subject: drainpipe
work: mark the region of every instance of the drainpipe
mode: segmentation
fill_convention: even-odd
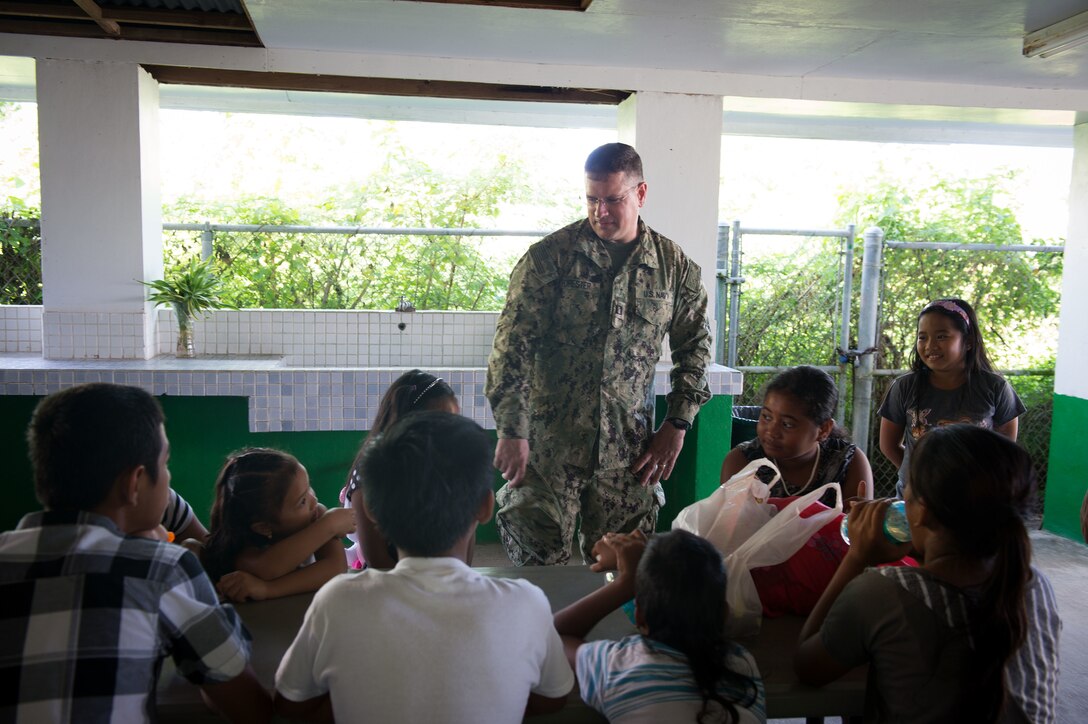
[[[867,454],[871,456],[868,446],[869,439],[874,359],[876,344],[877,322],[882,250],[884,233],[880,228],[872,227],[864,231],[864,243],[858,328],[858,363],[855,376],[852,424],[853,439],[856,445]]]

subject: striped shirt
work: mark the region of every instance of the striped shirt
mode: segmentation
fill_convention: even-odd
[[[1024,643],[1006,666],[1008,693],[1018,703],[1029,721],[1038,724],[1051,724],[1056,721],[1056,703],[1059,672],[1059,639],[1063,623],[1058,614],[1055,592],[1045,574],[1033,567],[1033,576],[1025,592],[1025,602],[1029,624]]]
[[[190,504],[175,491],[171,488],[167,504],[163,514],[162,523],[163,527],[172,532],[179,533],[185,529],[195,518],[195,514]]]
[[[154,720],[154,692],[164,657],[171,655],[180,674],[195,684],[229,681],[244,671],[249,655],[249,638],[233,608],[219,604],[213,587],[196,558],[183,547],[123,534],[109,518],[92,513],[55,511],[25,515],[16,530],[0,534],[0,666],[0,722],[137,722]]]
[[[628,724],[695,721],[704,701],[694,681],[691,669],[684,654],[661,643],[640,635],[632,635],[618,641],[605,640],[588,642],[579,647],[577,657],[577,678],[582,699],[591,707],[602,713],[613,724]],[[754,685],[746,688],[724,681],[717,691],[726,699],[735,703],[740,724],[758,724],[766,721],[765,693],[756,663],[750,653],[737,644],[732,644],[726,662],[731,670],[750,678]]]

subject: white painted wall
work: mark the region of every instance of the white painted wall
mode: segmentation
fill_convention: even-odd
[[[44,311],[136,312],[144,310],[145,290],[134,280],[161,276],[162,265],[160,181],[158,171],[158,85],[136,64],[46,60],[39,61],[37,74],[42,204]]]
[[[708,293],[711,328],[716,329],[714,322],[716,292],[715,269],[716,264],[721,132],[722,98],[717,96],[651,92],[647,90],[630,97],[619,107],[618,122],[619,139],[634,146],[642,157],[647,184],[647,198],[641,216],[651,227],[678,243],[702,269],[703,284]]]
[[[159,84],[135,63],[56,60],[40,60],[37,65],[37,84],[42,195],[43,355],[48,358],[148,358],[156,352],[155,319],[146,300],[147,290],[137,280],[163,276],[158,133]]]
[[[1085,373],[1085,362],[1088,357],[1088,286],[1083,281],[1088,278],[1088,117],[1083,117],[1074,130],[1074,153],[1069,200],[1069,224],[1064,255],[1059,340],[1055,376],[1055,392],[1088,400],[1088,377]]]

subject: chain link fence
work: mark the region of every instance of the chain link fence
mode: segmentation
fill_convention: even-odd
[[[1061,247],[1028,245],[1003,248],[986,245],[884,242],[872,395],[867,450],[873,469],[876,495],[894,495],[897,471],[878,449],[880,419],[875,412],[894,378],[905,372],[913,342],[915,316],[929,299],[957,295],[974,301],[991,359],[1024,401],[1027,411],[1020,417],[1018,438],[1035,460],[1041,485],[1035,516],[1040,520],[1049,454],[1053,391],[1053,362],[1056,356]],[[837,379],[840,392],[838,422],[851,430],[855,359],[870,352],[856,350],[856,332],[842,333],[856,327],[849,310],[859,304],[850,299],[860,260],[853,256],[853,229],[837,232],[802,230],[773,234],[765,230],[745,229],[738,222],[723,227],[719,255],[718,335],[729,341],[719,345],[719,361],[745,372],[743,392],[734,398],[735,417],[754,419],[754,409],[761,405],[764,387],[776,373],[800,363],[820,367]],[[755,426],[735,420],[734,431],[751,435]],[[1029,369],[1008,369],[1028,362]],[[854,275],[844,274],[848,264]]]
[[[0,218],[0,305],[41,305],[42,301],[41,241],[37,219],[29,218],[16,218],[4,214]]]

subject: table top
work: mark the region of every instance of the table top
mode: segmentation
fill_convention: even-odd
[[[821,689],[798,683],[792,668],[792,657],[803,621],[800,617],[788,616],[764,620],[758,637],[738,641],[754,655],[765,685],[768,718],[788,718],[810,716],[837,716],[862,714],[865,686],[865,668],[860,668]],[[237,609],[253,638],[252,666],[260,682],[271,690],[280,659],[294,638],[312,598],[312,594],[300,594],[283,598],[237,605]],[[526,579],[539,586],[547,595],[554,611],[566,606],[604,584],[604,574],[594,573],[584,566],[570,566],[477,568],[484,575]],[[198,689],[175,674],[171,662],[166,660],[158,691],[159,722],[195,722],[216,720],[203,704]],[[605,719],[586,706],[575,691],[564,709],[555,714],[532,718],[538,724],[598,724]],[[616,610],[601,621],[589,634],[588,639],[619,638],[635,632],[634,628],[622,610]]]

